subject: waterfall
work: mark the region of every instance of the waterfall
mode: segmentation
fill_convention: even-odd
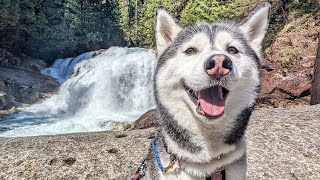
[[[59,59],[49,68],[41,72],[50,75],[62,83],[58,93],[41,103],[33,105],[23,111],[4,121],[0,122],[0,129],[6,129],[6,131],[0,132],[0,136],[24,136],[47,135],[66,133],[94,131],[109,130],[112,126],[112,122],[132,121],[138,118],[145,112],[152,108],[155,104],[153,96],[153,76],[156,65],[155,55],[152,50],[137,48],[128,48],[112,47],[93,57],[93,53],[85,53],[75,58]]]
[[[70,75],[72,75],[75,65],[83,60],[87,59],[92,57],[94,53],[90,52],[88,52],[80,55],[75,58],[57,59],[52,66],[41,71],[42,74],[45,74],[51,76],[56,79],[59,83],[63,83]]]

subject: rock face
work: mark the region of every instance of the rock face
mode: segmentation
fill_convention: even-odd
[[[261,72],[262,80],[261,88],[262,92],[261,98],[259,100],[259,105],[263,107],[267,106],[276,107],[290,107],[300,105],[307,105],[310,101],[310,91],[311,83],[313,78],[314,62],[316,54],[318,33],[320,30],[320,19],[318,14],[314,16],[311,16],[307,19],[301,18],[289,17],[289,22],[283,30],[277,35],[272,43],[265,51],[265,60],[263,61],[264,67]]]
[[[249,179],[267,179],[271,180],[282,179],[294,180],[315,179],[320,179],[320,144],[316,142],[320,137],[320,105],[316,106],[305,106],[297,108],[287,109],[267,109],[255,111],[252,118],[246,135],[247,139],[248,155],[248,171]]]
[[[289,107],[301,105],[308,105],[310,100],[310,92],[311,82],[310,78],[312,75],[311,70],[307,73],[308,69],[301,68],[293,72],[288,72],[287,76],[280,71],[284,70],[277,64],[272,65],[267,68],[273,67],[274,69],[272,71],[262,70],[261,75],[262,82],[261,87],[261,95],[259,99],[258,98],[258,103],[259,107]],[[313,61],[311,61],[309,69],[313,66]]]
[[[47,66],[47,63],[44,61],[40,59],[32,58],[24,54],[22,54],[19,56],[17,56],[9,52],[2,48],[0,48],[0,66],[3,67],[7,68],[14,67],[18,67],[26,70],[30,70],[38,72],[43,69]]]
[[[156,129],[151,128],[144,130],[100,132],[94,133],[82,133],[66,135],[36,137],[14,138],[0,138],[0,179],[76,179],[129,179],[133,174],[141,161],[145,156],[151,140],[155,136]],[[320,137],[320,125],[319,121],[320,113],[320,106],[307,106],[303,107],[290,109],[274,109],[256,110],[253,115],[246,135],[248,140],[248,180],[265,179],[320,179],[320,157],[319,153],[320,145],[318,141]]]
[[[156,116],[156,111],[157,110],[153,109],[151,110],[150,110],[144,114],[137,120],[133,123],[133,129],[146,129],[152,127],[156,127],[160,125],[156,122],[155,118]]]
[[[36,72],[30,71],[25,70],[17,68],[8,68],[0,67],[0,110],[4,110],[12,108],[13,106],[17,106],[22,103],[29,104],[35,103],[40,99],[45,98],[58,89],[59,85],[54,79],[50,77]]]

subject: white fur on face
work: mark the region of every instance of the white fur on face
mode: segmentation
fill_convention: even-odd
[[[183,101],[181,107],[187,108],[186,104],[191,107],[195,116],[200,119],[206,119],[197,113],[195,105],[190,99],[188,95],[185,91],[182,85],[182,79],[186,84],[186,85],[195,91],[198,91],[209,87],[213,85],[210,78],[204,70],[204,63],[209,57],[215,54],[223,54],[229,57],[233,63],[233,69],[229,75],[229,82],[225,87],[230,90],[230,92],[226,102],[225,114],[233,121],[240,112],[254,103],[257,96],[256,90],[259,85],[259,72],[255,60],[245,53],[244,45],[238,40],[233,37],[228,31],[222,31],[217,33],[213,44],[211,44],[209,35],[205,33],[199,33],[195,35],[188,41],[183,44],[177,51],[176,56],[166,62],[164,67],[162,67],[158,74],[158,86],[166,96],[171,93],[172,100],[167,99],[166,102],[170,102],[175,103]],[[239,50],[239,54],[228,54],[227,49],[229,46],[234,46]],[[196,54],[188,55],[183,52],[190,47],[195,48],[199,51]],[[174,98],[175,92],[177,97]]]

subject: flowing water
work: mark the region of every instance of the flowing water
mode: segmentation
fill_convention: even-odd
[[[33,105],[26,109],[0,122],[0,137],[24,136],[49,135],[66,133],[96,131],[108,130],[112,128],[112,122],[132,121],[138,118],[145,112],[154,106],[153,89],[153,76],[156,63],[155,56],[152,50],[137,48],[125,48],[113,47],[94,57],[92,52],[85,53],[75,58],[59,59],[49,68],[42,71],[42,73],[50,75],[58,80],[62,84],[58,92],[50,98],[41,103]]]

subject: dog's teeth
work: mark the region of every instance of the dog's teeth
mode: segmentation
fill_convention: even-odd
[[[197,107],[197,112],[200,113],[201,113],[201,106],[199,104]]]
[[[218,112],[215,108],[213,111],[213,114],[217,114]]]

